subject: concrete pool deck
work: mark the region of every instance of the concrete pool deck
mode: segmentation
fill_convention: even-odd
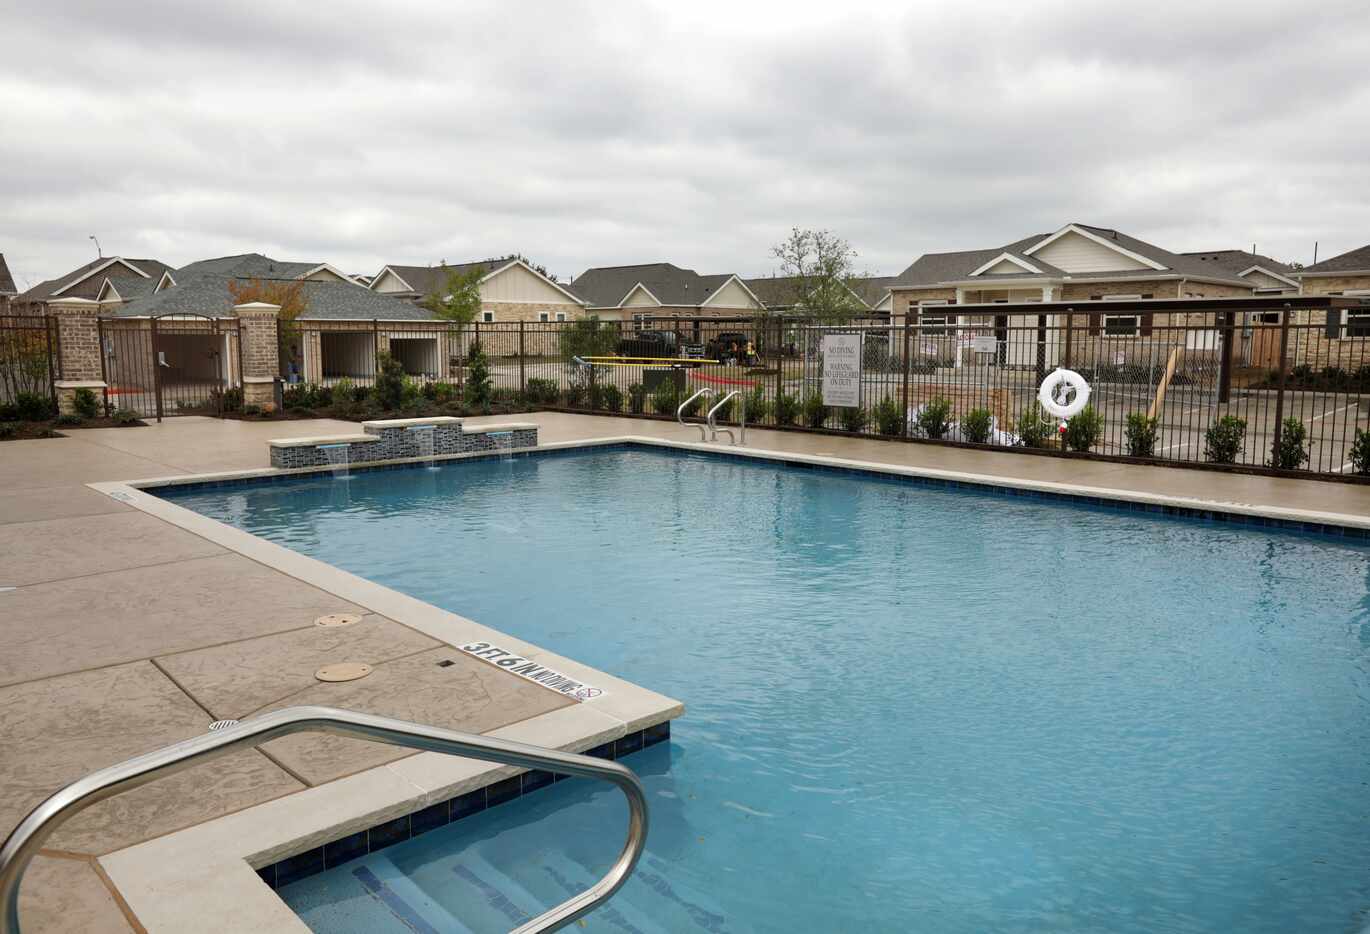
[[[204,732],[208,723],[296,703],[321,703],[554,745],[567,736],[602,737],[631,724],[631,713],[574,704],[446,647],[487,629],[294,555],[221,526],[180,516],[175,522],[97,492],[86,484],[266,467],[268,438],[356,431],[352,423],[324,420],[255,423],[184,417],[144,428],[72,431],[68,438],[0,444],[0,589],[0,686],[0,833],[6,833],[33,805],[60,786],[101,766]],[[25,879],[24,931],[176,930],[177,918],[158,909],[173,902],[149,880],[151,864],[220,845],[228,856],[203,863],[197,874],[217,895],[220,910],[202,903],[199,930],[300,929],[275,897],[262,900],[264,915],[244,913],[235,893],[260,884],[244,858],[289,849],[319,830],[313,811],[346,815],[331,828],[353,825],[471,783],[486,766],[328,737],[293,737],[179,775],[92,808],[58,832]],[[1070,483],[1114,492],[1313,512],[1362,525],[1370,514],[1370,487],[1042,457],[750,429],[748,448],[1041,483]],[[539,413],[519,419],[539,423],[543,444],[628,436],[697,442],[698,433],[664,421]],[[323,686],[312,678],[318,666],[340,660],[369,662],[377,671],[362,681]],[[329,613],[362,614],[363,623],[340,629],[315,628],[314,618]],[[610,697],[640,690],[615,679]],[[504,418],[468,419],[472,427]]]

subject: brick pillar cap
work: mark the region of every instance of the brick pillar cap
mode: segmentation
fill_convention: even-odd
[[[282,309],[280,305],[264,302],[253,301],[235,305],[234,308],[236,313],[249,312],[278,312]]]

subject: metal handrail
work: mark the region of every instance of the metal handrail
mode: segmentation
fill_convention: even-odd
[[[716,440],[718,433],[724,433],[728,435],[730,444],[736,444],[737,440],[730,428],[718,428],[715,420],[717,412],[733,398],[740,395],[739,391],[735,390],[729,392],[712,408],[708,411],[706,420],[710,430],[710,440]],[[745,442],[745,422],[744,420],[743,437]],[[745,421],[745,399],[744,402],[744,411],[742,417]]]
[[[100,770],[65,786],[38,805],[11,833],[0,848],[0,934],[19,934],[18,895],[24,871],[47,837],[69,818],[95,803],[195,765],[290,734],[313,731],[443,753],[529,769],[537,769],[612,782],[624,793],[629,805],[628,839],[609,871],[593,886],[515,929],[514,934],[555,931],[597,908],[622,886],[635,867],[645,845],[648,823],[647,800],[642,786],[634,772],[617,763],[516,742],[407,722],[397,719],[320,706],[291,707],[151,752]]]
[[[714,390],[708,386],[697,391],[684,401],[677,409],[677,421],[684,427],[695,427],[699,429],[701,433],[701,441],[707,441],[705,426],[697,424],[692,426],[684,422],[683,417],[683,413],[687,406],[697,398],[702,396],[707,397],[713,394]]]

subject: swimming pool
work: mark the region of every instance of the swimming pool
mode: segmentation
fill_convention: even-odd
[[[670,742],[629,757],[652,797],[652,831],[641,870],[587,926],[614,931],[884,930],[1267,931],[1361,929],[1370,919],[1370,665],[1370,549],[1330,539],[1000,496],[656,449],[620,448],[318,478],[162,492],[177,503],[685,701]],[[425,930],[370,887],[376,881],[430,929],[502,930],[589,882],[608,866],[622,837],[622,803],[617,791],[572,780],[283,888],[279,894],[318,932]]]

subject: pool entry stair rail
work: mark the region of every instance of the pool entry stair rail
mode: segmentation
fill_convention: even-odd
[[[630,877],[644,849],[648,827],[648,809],[644,788],[634,773],[620,764],[588,756],[347,710],[318,706],[296,706],[271,713],[151,752],[99,770],[62,788],[35,807],[0,846],[0,934],[20,934],[18,907],[20,886],[26,868],[46,840],[61,824],[95,803],[214,758],[299,732],[318,732],[465,757],[500,764],[607,781],[617,786],[627,798],[629,813],[627,841],[611,868],[598,882],[515,929],[514,934],[555,931],[588,914],[609,899]]]
[[[713,388],[706,387],[697,391],[687,398],[677,409],[677,421],[684,427],[695,427],[699,429],[701,434],[701,441],[705,441],[709,440],[706,433],[706,429],[704,425],[697,425],[691,426],[684,422],[684,413],[686,409],[694,400],[702,397],[707,398],[714,394]]]
[[[716,423],[716,414],[723,409],[735,398],[739,398],[740,410],[740,443],[745,445],[746,419],[746,401],[736,389],[729,392],[714,406],[710,409],[707,415],[707,423],[710,430],[709,441],[717,440],[718,433],[728,434],[730,444],[737,445],[739,441],[730,428],[719,428]]]

